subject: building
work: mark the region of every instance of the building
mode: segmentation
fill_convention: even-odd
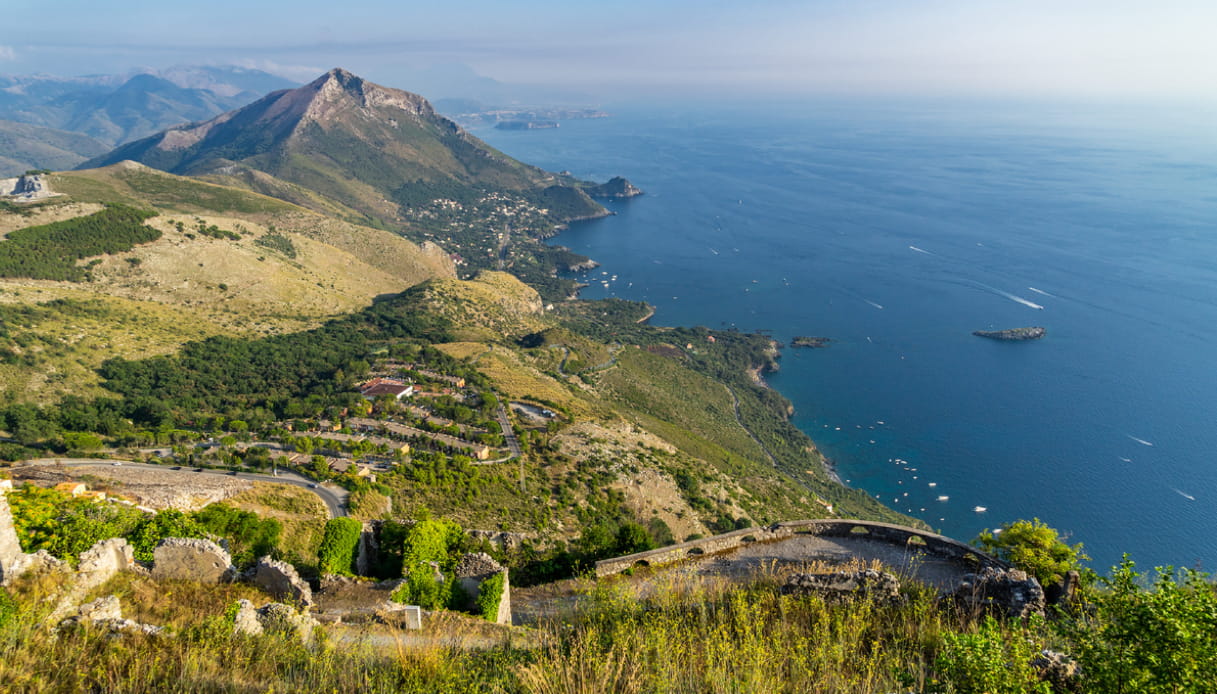
[[[374,400],[380,397],[388,395],[397,400],[412,395],[414,391],[414,386],[395,379],[379,377],[372,379],[360,386],[360,394],[366,400]]]

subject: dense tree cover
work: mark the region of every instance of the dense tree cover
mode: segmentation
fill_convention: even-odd
[[[151,242],[161,237],[161,233],[142,222],[156,214],[124,205],[113,204],[92,215],[26,228],[9,233],[6,240],[0,243],[0,277],[23,277],[37,279],[81,281],[88,279],[88,269],[76,265],[76,260],[127,251],[138,244]]]
[[[354,575],[359,543],[363,525],[354,519],[341,517],[331,519],[326,523],[318,555],[320,574],[325,575],[331,574],[349,576]]]

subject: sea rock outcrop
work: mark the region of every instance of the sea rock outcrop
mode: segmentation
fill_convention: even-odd
[[[229,553],[214,542],[205,539],[189,538],[164,538],[154,550],[154,564],[151,574],[154,579],[169,579],[188,580],[206,583],[217,583],[231,580],[234,571]]]
[[[994,331],[976,330],[972,334],[976,336],[1002,341],[1025,341],[1039,339],[1046,335],[1045,327],[1033,326]]]
[[[1023,571],[1016,569],[986,568],[977,573],[966,575],[948,597],[956,602],[961,608],[974,613],[988,613],[996,616],[1017,619],[1025,618],[1034,614],[1043,615],[1046,603],[1044,591],[1037,580]]]
[[[901,599],[899,578],[891,574],[873,569],[863,569],[855,571],[839,571],[823,573],[797,573],[790,575],[782,588],[783,594],[800,595],[819,595],[829,602],[839,602],[859,598],[867,598],[886,603],[895,603]]]
[[[603,184],[587,187],[585,190],[589,196],[599,198],[614,198],[618,199],[634,197],[643,194],[643,191],[623,177],[618,176],[611,179]]]
[[[307,582],[300,578],[295,568],[289,564],[265,556],[259,559],[254,570],[253,583],[278,599],[282,600],[286,599],[305,607],[313,605],[313,597],[311,588]]]

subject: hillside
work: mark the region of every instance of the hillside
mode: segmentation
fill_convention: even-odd
[[[468,274],[478,269],[505,269],[525,278],[551,296],[564,296],[574,285],[553,277],[554,266],[538,242],[569,221],[608,214],[582,190],[586,183],[521,163],[492,148],[437,113],[423,96],[374,84],[336,68],[303,87],[275,92],[245,107],[203,122],[177,127],[128,144],[84,164],[89,168],[131,160],[177,174],[196,176],[282,198],[322,213],[339,215],[351,221],[393,230],[417,241],[434,240],[456,255]]]
[[[0,118],[32,125],[79,133],[104,143],[109,147],[154,133],[172,125],[208,118],[251,102],[267,91],[292,85],[288,81],[261,71],[227,67],[182,66],[158,73],[146,72],[123,75],[97,75],[67,78],[44,75],[10,76],[0,74]],[[84,154],[94,156],[106,151],[102,149]],[[47,163],[43,168],[66,168]]]
[[[136,357],[172,351],[186,341],[213,335],[265,335],[308,328],[330,317],[358,310],[379,296],[393,294],[428,278],[453,276],[451,261],[437,246],[420,247],[397,235],[325,217],[279,200],[153,170],[133,163],[101,169],[55,174],[47,179],[60,196],[17,211],[0,212],[0,233],[88,217],[109,204],[123,204],[157,212],[143,223],[157,232],[158,239],[88,261],[88,281],[56,281],[17,277],[0,278],[0,299],[7,314],[5,343],[20,348],[21,359],[0,364],[0,386],[13,398],[34,399],[58,392],[91,392],[98,380],[95,370],[104,359],[114,356]]]
[[[0,178],[19,175],[31,169],[47,169],[58,170],[71,168],[87,159],[101,154],[108,150],[108,145],[83,134],[0,119]]]

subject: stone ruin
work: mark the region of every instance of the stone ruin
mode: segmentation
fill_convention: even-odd
[[[783,594],[796,595],[819,595],[827,602],[839,602],[857,598],[867,598],[886,603],[895,603],[901,600],[899,579],[893,574],[869,568],[855,571],[838,571],[822,573],[797,573],[790,575],[781,590]]]
[[[307,607],[314,604],[311,588],[307,582],[300,578],[295,568],[289,564],[274,560],[267,555],[258,560],[252,579],[254,584],[268,593],[280,600],[289,600],[303,607]]]
[[[1034,614],[1043,616],[1046,604],[1045,593],[1037,580],[1023,571],[1016,569],[998,569],[989,567],[973,574],[968,574],[952,592],[944,597],[949,600],[954,600],[962,609],[978,614],[983,612],[1006,618],[1017,619],[1025,618]]]
[[[169,579],[188,580],[206,583],[230,582],[236,574],[230,556],[226,550],[210,540],[190,538],[164,538],[154,550],[154,563],[151,574],[154,579]]]
[[[79,606],[74,614],[60,621],[55,630],[59,631],[79,625],[104,629],[115,635],[130,634],[161,635],[165,628],[136,622],[122,617],[120,600],[115,596],[110,595]]]
[[[296,638],[306,645],[312,644],[315,630],[320,625],[318,621],[304,612],[282,603],[269,603],[260,608],[255,608],[250,600],[240,599],[238,603],[238,609],[234,622],[234,633],[251,635],[255,636],[270,633]]]
[[[468,601],[471,605],[476,600],[483,582],[497,574],[503,574],[503,590],[494,622],[501,624],[511,624],[512,620],[510,598],[510,588],[507,570],[486,553],[466,553],[455,566],[454,575],[457,584],[468,597]]]

